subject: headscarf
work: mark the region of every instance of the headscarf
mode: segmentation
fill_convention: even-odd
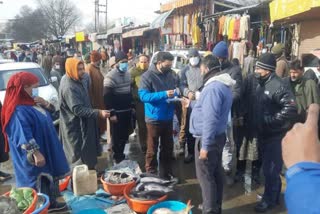
[[[1,113],[2,132],[3,132],[5,139],[5,151],[7,152],[9,151],[8,144],[8,137],[6,133],[6,128],[15,110],[18,105],[28,105],[32,106],[36,104],[35,103],[32,97],[24,90],[25,86],[30,86],[35,84],[39,81],[37,76],[31,73],[27,72],[21,72],[14,75],[10,78],[8,83],[7,86],[6,93],[3,106]]]
[[[80,79],[78,73],[78,66],[79,64],[83,64],[84,63],[76,58],[68,58],[66,61],[65,67],[66,71],[66,75],[71,78],[77,81],[81,80]]]

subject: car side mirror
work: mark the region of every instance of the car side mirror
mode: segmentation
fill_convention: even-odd
[[[52,76],[50,79],[51,83],[58,82],[58,78],[56,76]]]

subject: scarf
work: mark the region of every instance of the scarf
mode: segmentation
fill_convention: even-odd
[[[35,103],[33,99],[24,89],[26,86],[30,86],[35,84],[39,82],[38,77],[31,73],[27,72],[21,72],[14,75],[10,78],[8,83],[7,86],[6,93],[3,106],[1,113],[1,117],[2,131],[4,135],[5,141],[5,151],[7,152],[9,151],[8,142],[8,137],[6,133],[6,128],[10,121],[11,117],[13,114],[15,110],[18,105],[28,105],[32,106],[36,104]]]

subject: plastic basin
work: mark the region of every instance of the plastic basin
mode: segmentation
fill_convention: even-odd
[[[160,203],[159,203],[153,206],[148,210],[147,214],[152,214],[156,209],[163,208],[167,208],[173,211],[181,211],[187,207],[188,206],[184,203],[179,201],[165,201]],[[192,214],[192,211],[190,211],[189,214]]]
[[[129,185],[135,184],[135,181],[129,182],[130,183],[120,184],[115,184],[109,183],[105,181],[104,180],[104,176],[101,176],[101,181],[103,185],[104,190],[114,196],[120,196],[124,195],[124,189]]]
[[[50,205],[50,201],[48,196],[44,194],[40,193],[36,194],[38,195],[38,200],[41,196],[42,197],[46,200],[45,201],[42,206],[32,212],[32,214],[46,214],[48,213],[48,209]]]
[[[68,186],[71,178],[71,176],[67,176],[60,184],[59,182],[59,191],[61,192],[67,189]]]
[[[23,212],[23,214],[32,214],[33,212],[36,208],[36,206],[38,198],[37,192],[33,189],[28,187],[24,187],[20,188],[17,189],[32,189],[33,195],[33,200],[31,204],[28,209]],[[10,192],[8,192],[4,194],[4,196],[9,197],[10,197]]]
[[[156,200],[151,200],[145,201],[134,199],[131,198],[130,195],[131,190],[136,186],[135,182],[134,184],[129,185],[125,188],[124,193],[124,195],[127,201],[127,203],[132,210],[139,213],[147,213],[148,209],[154,205],[167,199],[167,195],[164,196]]]

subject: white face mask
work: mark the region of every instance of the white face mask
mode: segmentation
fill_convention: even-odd
[[[189,61],[191,65],[191,66],[195,66],[199,64],[200,60],[200,58],[198,57],[191,57],[189,60]]]

